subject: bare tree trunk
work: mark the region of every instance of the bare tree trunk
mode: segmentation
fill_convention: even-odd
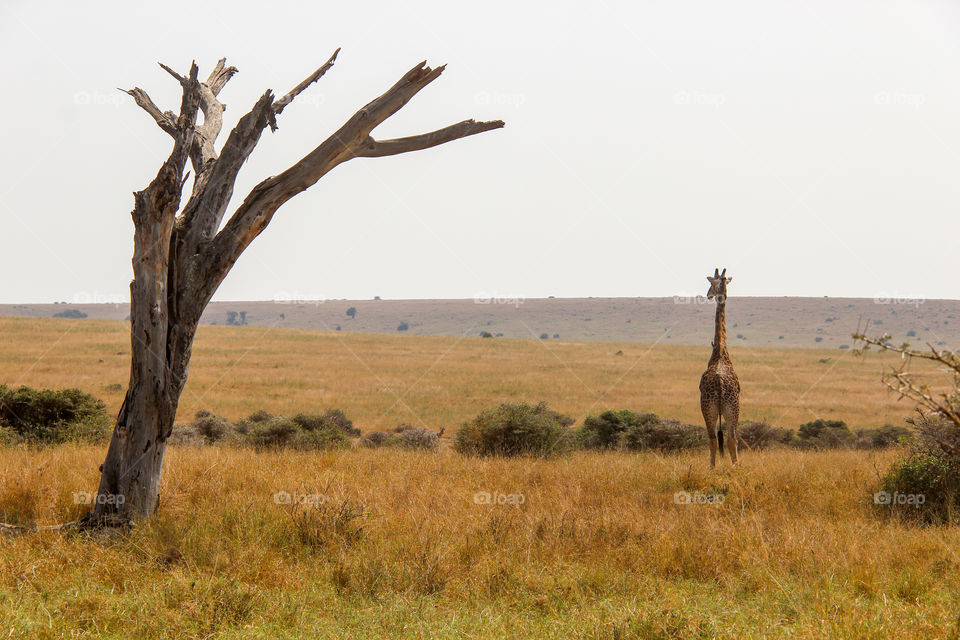
[[[173,151],[149,186],[135,195],[134,279],[131,285],[131,369],[128,389],[113,432],[89,524],[116,524],[151,516],[157,509],[166,442],[172,431],[179,400],[186,381],[194,335],[203,310],[237,259],[286,201],[305,190],[339,164],[357,157],[381,157],[427,148],[504,126],[502,121],[480,122],[468,120],[425,134],[378,142],[370,133],[442,73],[443,67],[432,69],[422,62],[406,73],[394,86],[353,115],[338,131],[290,168],[257,184],[221,228],[239,170],[255,148],[265,127],[277,130],[276,118],[296,97],[332,67],[339,52],[278,101],[269,89],[237,124],[218,153],[214,145],[222,127],[223,104],[217,96],[237,70],[220,60],[204,83],[199,80],[195,63],[186,77],[160,65],[183,86],[180,114],[160,110],[141,88],[127,91],[174,141]],[[195,174],[191,196],[181,211],[180,203],[188,160]],[[203,113],[203,124],[196,124],[198,111]]]

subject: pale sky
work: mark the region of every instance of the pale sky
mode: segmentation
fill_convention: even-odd
[[[128,300],[132,250],[131,193],[147,185],[171,149],[171,139],[117,87],[141,86],[163,110],[179,108],[179,85],[156,65],[159,60],[185,73],[194,58],[203,78],[221,55],[240,70],[220,96],[228,106],[222,138],[267,87],[283,95],[342,46],[336,66],[283,112],[277,133],[267,132],[237,181],[234,206],[257,182],[290,166],[421,60],[448,65],[445,74],[375,132],[381,138],[426,132],[470,117],[506,120],[506,128],[417,153],[345,163],[282,208],[223,283],[214,299],[401,298],[652,296],[707,292],[705,276],[716,266],[727,266],[732,295],[960,297],[955,275],[960,267],[960,4],[953,2],[814,1],[512,2],[133,3],[5,2],[0,5],[3,143],[0,147],[0,303]]]

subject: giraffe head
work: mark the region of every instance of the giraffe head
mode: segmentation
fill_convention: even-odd
[[[725,301],[726,295],[726,285],[732,281],[732,277],[725,277],[726,270],[725,267],[722,273],[717,269],[715,269],[715,275],[707,277],[710,287],[707,293],[707,299],[711,299],[717,298],[719,302]]]

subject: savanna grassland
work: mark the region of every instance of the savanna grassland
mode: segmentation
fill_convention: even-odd
[[[551,407],[577,419],[607,409],[632,408],[700,424],[698,380],[710,356],[710,346],[658,345],[343,333],[256,327],[199,327],[189,377],[180,405],[180,420],[188,420],[198,409],[208,409],[234,420],[261,408],[278,414],[335,407],[343,409],[361,430],[387,429],[401,422],[433,428],[452,427],[501,402],[546,400]],[[900,423],[913,410],[879,384],[881,371],[899,363],[896,356],[869,352],[861,359],[850,350],[772,349],[733,344],[730,351],[742,384],[743,420],[764,420],[790,429],[818,417],[845,420],[852,429]],[[0,378],[5,384],[55,388],[76,387],[102,398],[111,412],[118,411],[129,375],[130,344],[129,325],[123,322],[0,317]]]
[[[956,637],[960,599],[960,534],[955,527],[922,527],[884,515],[871,499],[879,478],[898,454],[894,451],[745,451],[741,467],[710,470],[705,452],[679,454],[579,452],[546,460],[462,457],[443,445],[438,452],[359,448],[324,452],[275,452],[214,446],[168,449],[159,514],[125,534],[67,534],[43,532],[0,538],[0,637],[220,638],[935,638]],[[338,406],[364,431],[407,422],[451,431],[456,424],[501,401],[542,401],[578,419],[609,407],[642,409],[697,423],[697,384],[709,347],[319,333],[252,327],[201,327],[180,415],[206,408],[233,418],[261,408],[280,413]],[[895,360],[872,352],[861,360],[848,351],[738,348],[731,353],[743,383],[745,416],[792,428],[816,416],[844,420],[854,428],[901,422],[911,408],[883,392],[878,373]],[[129,359],[127,325],[119,322],[0,318],[0,382],[41,387],[80,387],[119,407]],[[75,493],[95,489],[104,446],[73,445],[0,449],[0,513],[5,521],[46,524],[75,519],[86,507],[76,504]],[[723,496],[720,504],[678,504],[677,492]],[[277,504],[278,491],[294,495],[293,504]]]
[[[703,455],[580,453],[552,460],[466,458],[449,451],[356,450],[321,453],[264,453],[215,447],[169,450],[159,515],[126,535],[99,538],[43,532],[0,540],[0,618],[4,637],[221,638],[878,638],[945,638],[955,634],[960,583],[957,528],[923,528],[880,517],[869,500],[878,474],[893,453],[776,451],[746,455],[742,467],[710,472]],[[95,487],[102,448],[69,445],[38,451],[1,451],[0,510],[44,522],[62,521],[80,515],[71,491]],[[723,505],[674,503],[676,491],[705,491],[726,496]],[[320,505],[277,505],[272,496],[280,491],[324,498]],[[523,496],[522,504],[476,504],[478,492]]]

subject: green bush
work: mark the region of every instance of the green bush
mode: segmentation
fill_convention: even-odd
[[[620,436],[628,428],[659,421],[659,419],[655,414],[647,413],[642,414],[626,409],[624,410],[608,410],[596,416],[590,416],[586,418],[583,425],[577,432],[577,440],[581,447],[592,449],[609,449],[620,445]]]
[[[80,319],[87,318],[88,314],[78,309],[69,309],[64,311],[53,314],[53,317],[58,318],[65,318]]]
[[[915,438],[914,434],[908,428],[892,425],[885,425],[876,429],[864,429],[855,431],[856,443],[856,447],[862,449],[882,449],[912,443]]]
[[[799,446],[803,448],[816,449],[833,449],[852,446],[855,442],[855,436],[843,421],[818,419],[802,424],[798,430]]]
[[[341,429],[326,423],[311,424],[309,428],[302,426],[309,421],[302,420],[303,413],[295,417],[276,416],[269,420],[260,422],[247,422],[242,431],[238,430],[245,442],[259,449],[288,448],[303,450],[314,450],[340,448],[346,447],[349,443],[347,436]]]
[[[5,446],[17,444],[23,441],[19,434],[10,427],[0,425],[0,446]]]
[[[232,424],[225,419],[206,410],[197,411],[195,420],[188,425],[175,427],[172,441],[177,444],[202,444],[227,443],[252,446],[259,449],[272,448],[291,448],[303,450],[341,448],[349,445],[348,435],[359,435],[359,431],[340,409],[330,409],[323,413],[313,414],[299,413],[291,417],[272,414],[264,410],[259,410]]]
[[[507,456],[524,455],[547,456],[568,451],[574,447],[573,435],[567,424],[572,422],[569,418],[548,409],[545,403],[534,405],[523,403],[513,404],[505,403],[496,408],[484,411],[470,421],[462,425],[455,437],[454,449],[460,453],[468,455],[490,456],[495,455]]]
[[[71,441],[78,442],[100,442],[109,434],[111,419],[107,413],[103,402],[91,395],[76,389],[51,390],[47,389],[37,390],[23,385],[15,390],[0,384],[0,425],[8,430],[3,440],[16,440],[34,444],[51,444]]]
[[[924,523],[933,524],[945,523],[954,524],[960,507],[960,431],[951,420],[933,414],[926,414],[910,420],[917,430],[909,444],[908,453],[894,464],[881,481],[878,493],[873,496],[876,508],[886,514],[894,514]]]
[[[330,430],[339,430],[346,436],[356,437],[361,435],[361,431],[353,426],[352,422],[341,409],[329,409],[322,414],[313,414],[297,413],[292,419],[301,429],[307,431]]]
[[[345,414],[341,409],[329,409],[322,415],[327,421],[341,430],[348,436],[356,437],[361,435],[361,430],[354,427],[353,423]]]
[[[619,436],[620,447],[632,451],[654,450],[664,452],[676,452],[705,446],[708,438],[704,427],[682,423],[676,420],[659,418],[628,426]]]
[[[907,518],[931,524],[954,523],[960,502],[960,465],[956,464],[956,459],[915,450],[911,455],[895,463],[882,480],[879,492],[874,495],[874,507],[885,513],[894,513]]]

